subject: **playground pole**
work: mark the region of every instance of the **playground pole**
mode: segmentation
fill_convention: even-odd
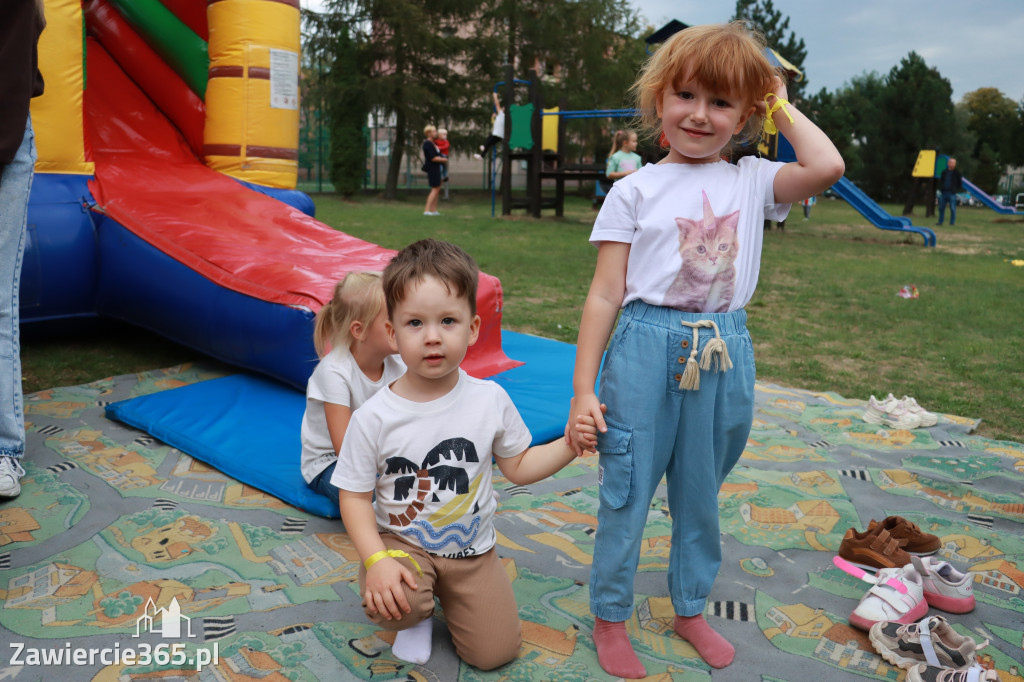
[[[502,215],[511,215],[511,178],[510,145],[512,122],[510,107],[514,99],[514,73],[512,64],[506,64],[504,69],[505,75],[503,105],[505,113],[504,122],[504,138],[501,143],[503,160],[502,169]]]

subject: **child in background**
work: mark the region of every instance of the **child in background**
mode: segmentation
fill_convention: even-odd
[[[486,140],[484,144],[480,146],[479,153],[473,155],[475,159],[481,159],[493,147],[504,139],[505,125],[505,111],[496,92],[492,91],[492,95],[495,112],[492,125],[492,131]]]
[[[829,138],[786,100],[786,88],[764,56],[764,42],[738,23],[689,27],[670,38],[650,57],[633,88],[644,122],[654,136],[663,131],[670,148],[666,158],[615,182],[598,216],[590,239],[598,248],[595,275],[583,309],[574,374],[574,394],[566,436],[578,452],[595,448],[600,453],[598,522],[590,583],[595,642],[601,667],[614,677],[643,678],[647,672],[633,650],[624,622],[633,615],[633,585],[651,500],[664,474],[672,520],[672,545],[669,560],[669,592],[675,612],[674,629],[711,667],[722,668],[734,660],[733,646],[710,627],[702,615],[721,561],[717,492],[745,447],[752,422],[755,368],[744,308],[757,283],[764,218],[783,219],[792,203],[823,190],[842,177],[845,164]],[[752,139],[763,124],[771,132],[777,127],[792,144],[798,161],[785,164],[747,156],[734,165],[721,160],[724,148],[745,129]],[[588,415],[599,427],[595,440],[569,425]],[[599,399],[593,390],[604,353]],[[611,345],[604,348],[622,309]]]
[[[434,597],[440,600],[458,657],[485,671],[515,659],[521,644],[520,620],[512,586],[495,550],[496,534],[492,521],[497,505],[492,480],[492,456],[504,476],[517,485],[533,483],[553,474],[576,458],[564,439],[530,448],[531,435],[507,393],[495,382],[472,378],[459,368],[469,346],[477,340],[481,318],[476,314],[477,266],[457,245],[427,239],[404,248],[384,270],[389,333],[409,370],[365,403],[352,417],[332,482],[341,489],[340,506],[345,527],[363,563],[359,579],[365,614],[376,625],[398,632],[392,650],[399,659],[422,664],[430,658]],[[583,431],[593,438],[595,425],[591,419]]]
[[[450,143],[448,139],[448,130],[440,127],[437,131],[438,136],[435,143],[437,147],[445,158],[450,158]],[[449,199],[449,163],[442,164],[442,181],[444,189],[444,199]]]
[[[803,209],[804,217],[804,221],[809,220],[811,209],[816,203],[816,199],[815,195],[810,197],[806,198],[801,202]]]
[[[638,170],[642,163],[641,157],[636,152],[638,137],[636,132],[626,129],[617,131],[613,139],[613,144],[606,167],[606,176],[613,182],[625,177]]]
[[[391,345],[385,327],[386,316],[380,272],[351,272],[335,285],[332,299],[317,314],[314,325],[314,345],[320,360],[307,383],[306,407],[301,426],[301,472],[309,487],[337,503],[339,490],[331,481],[352,412],[381,388],[404,373],[405,367]],[[325,354],[328,345],[333,347]]]
[[[435,142],[436,145],[440,151],[445,157],[449,157],[450,144],[448,137],[448,131],[444,128],[438,128],[437,132],[438,136]]]

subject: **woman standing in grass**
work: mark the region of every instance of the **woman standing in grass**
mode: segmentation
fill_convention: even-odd
[[[438,205],[443,177],[443,169],[449,160],[442,153],[436,142],[438,136],[437,127],[428,124],[424,129],[425,139],[422,146],[424,158],[423,171],[427,173],[430,190],[425,204],[424,215],[439,216]]]

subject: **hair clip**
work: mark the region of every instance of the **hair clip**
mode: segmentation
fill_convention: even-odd
[[[772,135],[778,132],[777,127],[772,117],[775,112],[781,109],[785,113],[791,124],[795,123],[793,118],[785,107],[791,103],[773,93],[767,93],[764,98],[766,110],[764,124],[764,129],[767,134]],[[770,108],[768,105],[768,97],[775,97],[776,101]]]

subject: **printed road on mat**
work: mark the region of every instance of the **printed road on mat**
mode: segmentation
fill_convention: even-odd
[[[462,665],[454,654],[440,611],[436,613],[433,656],[425,666],[407,664],[390,655],[391,635],[365,622],[357,593],[358,558],[340,523],[306,514],[144,434],[102,416],[107,403],[221,376],[218,370],[192,364],[37,393],[26,398],[28,445],[22,496],[0,505],[0,679],[35,680],[418,680],[607,680],[593,650],[587,592],[597,506],[596,457],[582,458],[545,483],[520,488],[497,475],[499,550],[516,592],[525,639],[519,659],[487,673]],[[628,626],[651,680],[903,680],[905,672],[886,663],[847,618],[867,587],[830,563],[846,530],[892,514],[904,516],[942,539],[941,557],[975,574],[976,610],[950,619],[961,633],[990,642],[979,658],[1006,681],[1023,682],[1024,590],[1024,446],[972,436],[976,420],[944,415],[936,427],[911,431],[884,430],[861,421],[864,401],[758,383],[755,422],[745,454],[719,494],[724,562],[706,616],[737,648],[736,662],[725,670],[712,670],[673,631],[666,581],[671,515],[661,495],[651,505],[636,587],[636,612]],[[297,450],[279,454],[299,462]]]

